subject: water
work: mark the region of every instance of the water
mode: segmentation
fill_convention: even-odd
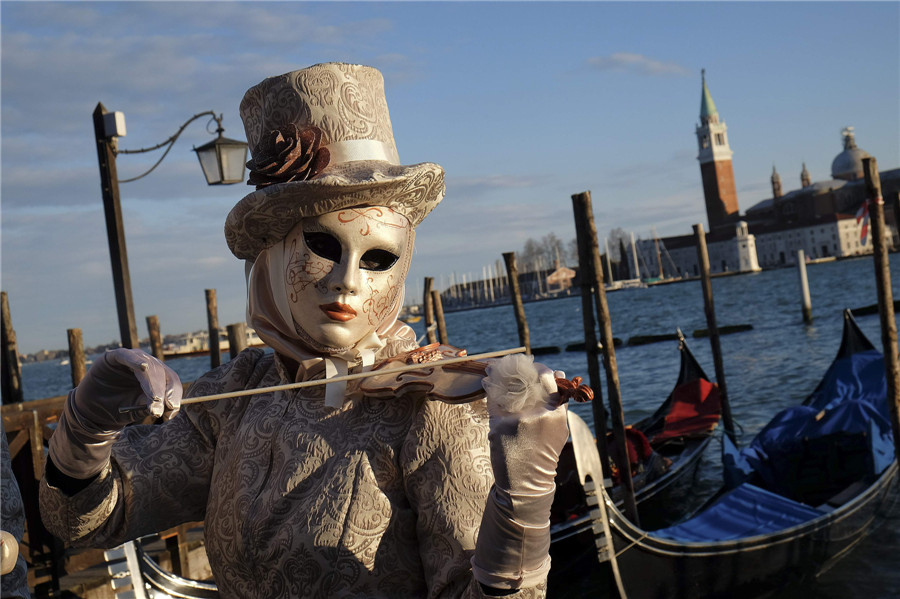
[[[752,324],[753,330],[721,337],[725,377],[734,420],[739,427],[739,439],[746,443],[780,409],[800,402],[812,391],[837,351],[842,331],[842,310],[877,303],[873,265],[871,257],[807,266],[814,319],[812,326],[802,323],[798,274],[795,268],[713,279],[717,325]],[[632,336],[666,334],[681,328],[694,355],[710,376],[715,376],[708,338],[692,338],[692,331],[707,328],[700,282],[686,282],[643,289],[624,289],[607,295],[614,336],[626,341]],[[803,593],[809,597],[852,599],[884,599],[900,597],[900,570],[896,567],[900,546],[900,519],[887,523]],[[615,348],[626,423],[651,414],[670,391],[677,377],[679,358],[675,342]],[[445,315],[450,343],[474,353],[519,346],[515,320],[510,305]],[[526,304],[532,346],[564,346],[584,339],[580,297],[569,298]],[[69,368],[53,362],[23,365],[23,384],[26,399],[62,395],[70,387]],[[547,365],[587,379],[587,361],[584,353],[563,352],[538,358]],[[704,461],[698,495],[710,494],[720,483],[718,444],[713,444]],[[209,368],[208,356],[167,361],[184,380],[193,380]],[[861,329],[880,350],[881,342],[878,316],[857,317]],[[589,423],[593,421],[589,405],[577,405],[573,408]],[[900,280],[900,259],[893,259],[892,280]],[[420,336],[424,331],[422,321],[412,325]]]

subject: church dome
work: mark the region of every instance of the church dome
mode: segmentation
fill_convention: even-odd
[[[852,127],[846,127],[842,132],[844,150],[836,156],[832,163],[831,172],[833,179],[852,180],[863,178],[864,174],[862,160],[870,156],[867,152],[857,147],[854,136]]]

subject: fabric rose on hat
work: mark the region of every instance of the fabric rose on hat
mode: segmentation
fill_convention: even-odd
[[[277,183],[307,180],[317,175],[329,164],[329,153],[327,148],[320,148],[323,130],[311,125],[300,130],[293,122],[270,132],[260,141],[255,156],[246,164],[250,170],[248,185],[256,185],[258,189]]]

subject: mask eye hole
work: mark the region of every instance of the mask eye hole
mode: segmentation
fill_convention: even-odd
[[[367,270],[378,271],[384,271],[389,269],[395,264],[399,257],[391,252],[380,249],[373,249],[365,252],[360,259],[360,268]]]
[[[340,263],[341,255],[341,247],[340,243],[335,237],[330,234],[322,232],[304,232],[304,241],[306,245],[312,252],[321,257],[336,263]]]

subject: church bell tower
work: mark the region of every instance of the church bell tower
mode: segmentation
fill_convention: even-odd
[[[732,164],[732,152],[728,143],[726,123],[721,121],[705,81],[705,68],[701,72],[702,80],[702,92],[700,116],[700,123],[696,128],[699,150],[698,159],[700,166],[709,227],[710,231],[735,223],[740,218]]]

